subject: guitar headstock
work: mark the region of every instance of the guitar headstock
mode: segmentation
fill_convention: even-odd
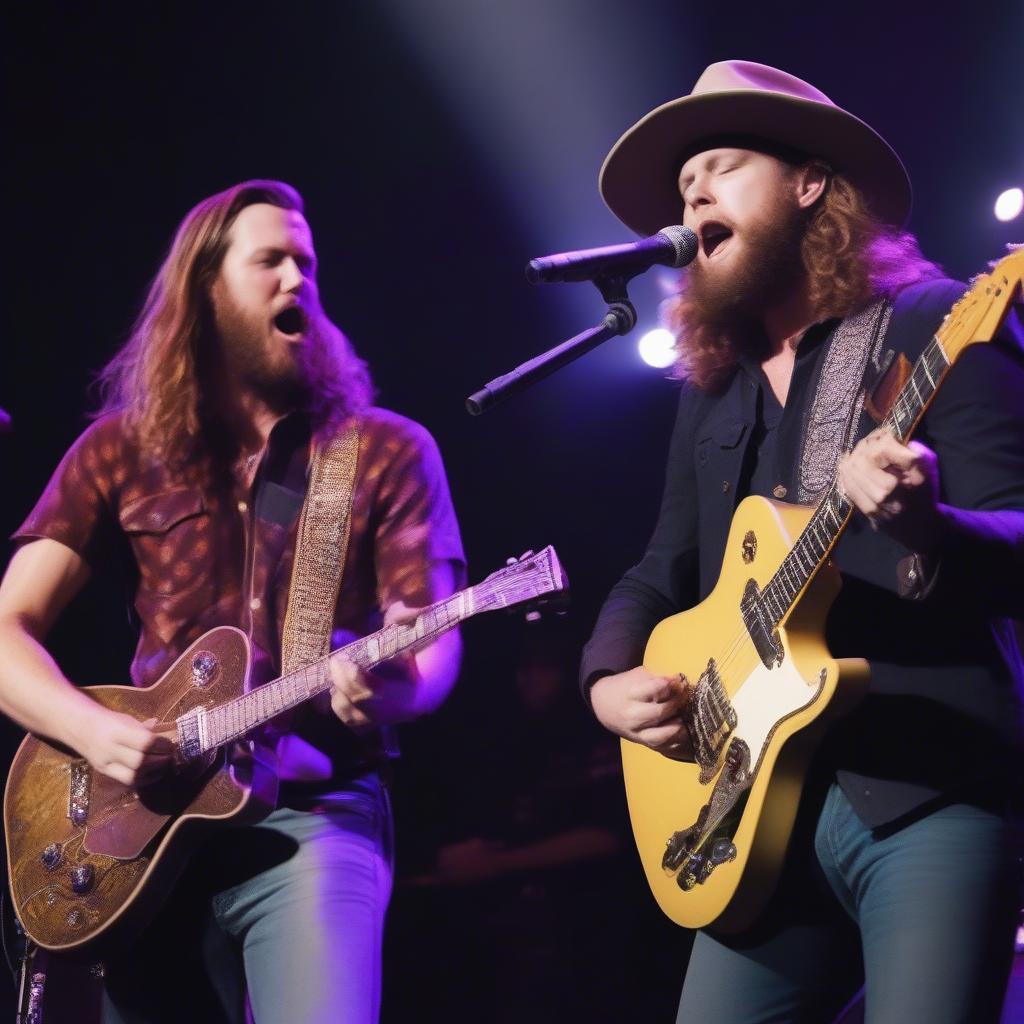
[[[1010,252],[993,265],[989,273],[979,275],[972,280],[970,290],[954,305],[937,332],[936,337],[950,363],[954,362],[964,349],[972,344],[990,341],[998,331],[1010,305],[1020,302],[1024,285],[1024,246],[1009,246]]]
[[[568,581],[554,548],[550,545],[538,552],[529,552],[492,573],[473,589],[481,597],[493,599],[499,606],[508,607],[530,601],[537,601],[549,595],[564,594],[568,588]]]

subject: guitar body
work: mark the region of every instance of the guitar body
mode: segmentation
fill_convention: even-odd
[[[649,671],[664,676],[685,675],[692,685],[713,674],[721,683],[736,718],[713,773],[693,763],[676,761],[635,743],[622,741],[625,784],[633,830],[647,879],[660,908],[675,922],[690,929],[711,925],[725,933],[750,924],[771,894],[786,852],[802,789],[804,771],[825,726],[858,699],[868,678],[867,664],[859,659],[833,660],[823,641],[825,618],[839,588],[838,570],[825,561],[774,633],[782,657],[767,665],[751,640],[741,609],[752,580],[762,589],[778,569],[815,510],[753,496],[742,501],[734,515],[719,581],[706,600],[694,608],[663,620],[650,635],[643,664]],[[671,839],[693,853],[682,857],[681,866],[663,864]]]
[[[136,791],[97,772],[72,752],[29,734],[21,744],[9,772],[4,803],[9,878],[16,911],[28,936],[44,949],[68,952],[107,941],[116,924],[118,934],[142,923],[157,908],[186,862],[188,849],[201,834],[201,822],[241,822],[258,819],[275,805],[277,780],[271,768],[247,750],[223,748],[190,763],[161,783]],[[104,706],[143,721],[154,719],[169,726],[195,707],[212,708],[245,692],[250,655],[247,637],[234,627],[221,627],[204,634],[187,649],[158,682],[147,688],[104,686],[86,688],[89,696]]]
[[[196,640],[153,687],[100,686],[84,691],[103,706],[146,722],[154,719],[156,732],[174,735],[177,770],[157,784],[135,791],[97,772],[73,752],[31,735],[23,741],[10,768],[4,802],[9,883],[16,912],[27,935],[43,949],[93,956],[131,936],[163,900],[205,825],[249,823],[266,815],[276,804],[278,784],[274,761],[250,739],[259,728],[331,688],[330,662],[337,658],[367,671],[405,652],[414,652],[473,615],[562,594],[569,585],[553,547],[515,558],[481,582],[422,609],[413,623],[392,624],[249,690],[250,650],[246,634],[234,627],[217,627]]]

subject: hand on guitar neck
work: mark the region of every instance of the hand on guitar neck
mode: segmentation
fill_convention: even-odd
[[[435,710],[441,704],[454,682],[460,658],[459,632],[451,630],[393,659],[379,663],[371,673],[342,658],[332,659],[329,665],[331,680],[331,708],[342,723],[355,732],[366,732],[378,727],[408,721]],[[411,607],[399,600],[388,607],[384,615],[384,627],[395,625],[412,626],[425,608]],[[454,592],[454,579],[449,565],[435,568],[434,589],[443,598]]]
[[[656,675],[641,666],[625,672],[602,677],[593,684],[590,693],[592,707],[600,722],[611,731],[623,738],[646,746],[668,757],[680,760],[693,760],[693,749],[690,734],[685,721],[685,710],[688,704],[691,685],[682,675],[668,677]]]
[[[937,458],[934,452],[916,440],[904,445],[883,427],[873,431],[861,440],[852,451],[839,460],[837,476],[839,491],[867,518],[873,529],[881,529],[912,550],[923,555],[938,547],[945,530],[943,507],[939,502],[939,478]]]
[[[379,664],[371,674],[351,662],[340,659],[333,659],[329,665],[331,680],[331,707],[337,717],[350,729],[357,733],[366,732],[382,725],[394,724],[414,717],[415,690],[420,681],[415,658],[410,651],[398,658]],[[410,625],[424,609],[407,607],[402,601],[387,608],[384,619],[385,626],[396,624]]]

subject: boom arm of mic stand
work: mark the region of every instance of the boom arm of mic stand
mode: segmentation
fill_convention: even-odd
[[[637,314],[626,292],[626,280],[619,278],[599,278],[594,281],[609,304],[608,312],[600,323],[565,341],[544,353],[522,364],[511,371],[492,380],[466,399],[466,408],[471,415],[479,415],[516,391],[522,390],[591,350],[610,338],[628,333],[636,324]]]

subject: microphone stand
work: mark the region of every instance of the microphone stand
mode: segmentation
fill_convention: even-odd
[[[628,333],[636,325],[637,313],[627,294],[627,285],[632,276],[610,275],[599,275],[592,280],[610,307],[600,323],[567,340],[505,374],[495,378],[466,399],[467,411],[474,416],[479,415],[516,391],[522,390],[591,350],[610,338]]]

